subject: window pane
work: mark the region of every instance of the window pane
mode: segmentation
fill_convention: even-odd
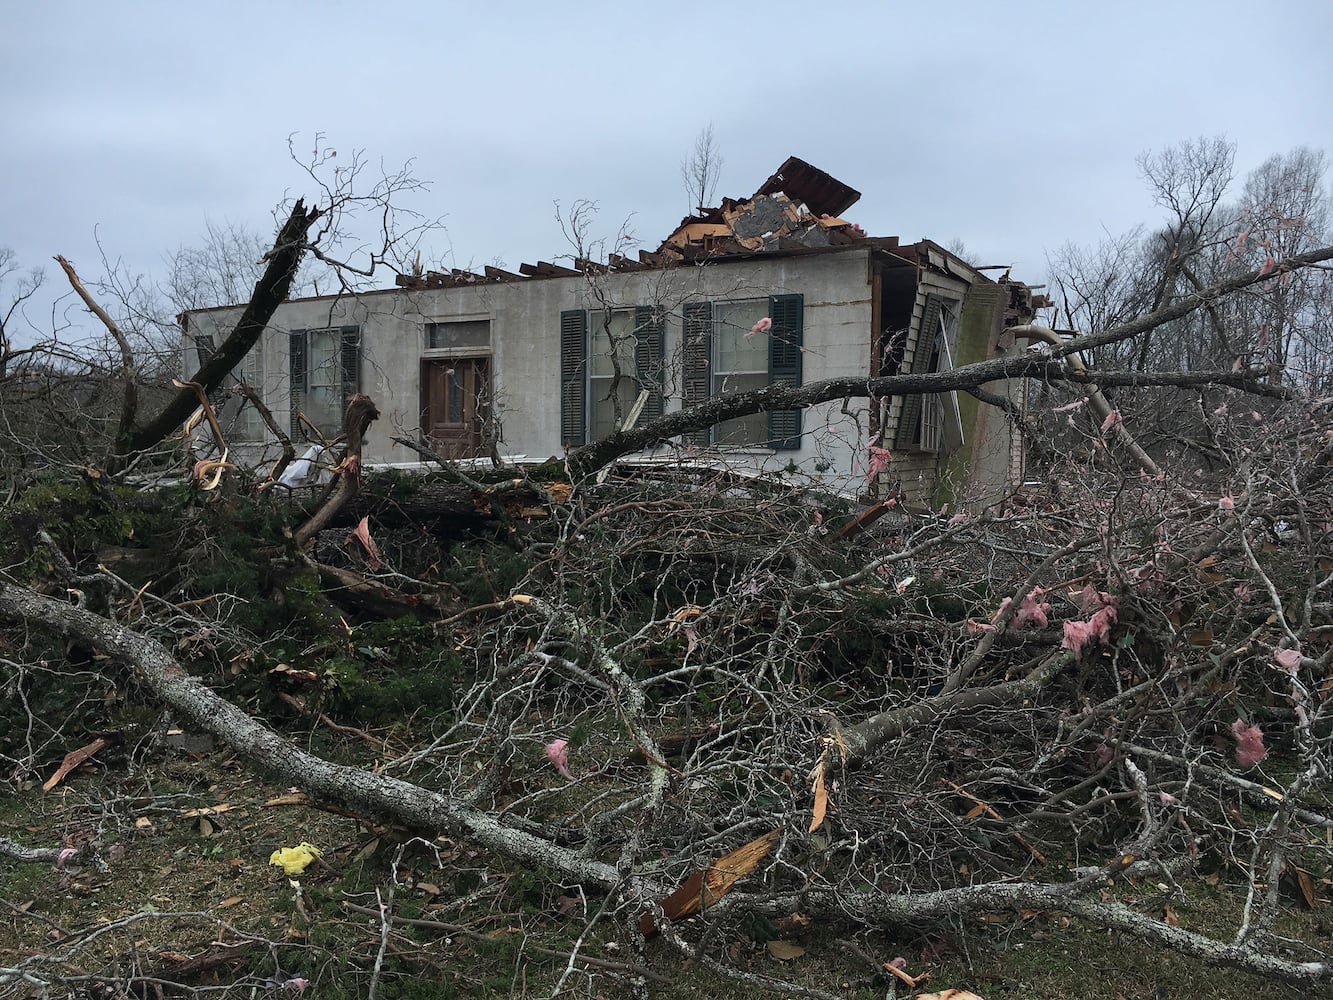
[[[620,419],[624,419],[637,396],[637,384],[635,380],[635,314],[633,310],[615,310],[608,316],[604,310],[589,310],[589,382],[588,399],[590,440],[605,438],[617,429],[616,406],[609,393],[616,367],[611,359],[613,346],[621,377],[615,394],[620,404]]]
[[[618,310],[613,312],[608,323],[605,312],[592,310],[589,315],[591,349],[589,353],[591,358],[590,371],[593,376],[609,376],[614,373],[611,358],[611,348],[613,343],[622,374],[634,375],[634,312],[630,310]]]
[[[940,395],[931,395],[924,398],[920,416],[921,425],[920,443],[923,450],[938,451],[940,446],[942,423],[942,401]]]
[[[768,439],[767,412],[762,412],[720,423],[715,429],[714,441],[718,444],[764,446]],[[745,392],[764,387],[768,382],[767,374],[758,374],[714,376],[714,394]]]
[[[243,400],[240,414],[233,432],[238,440],[253,441],[263,440],[267,429],[253,404],[248,400]],[[257,343],[245,357],[240,367],[243,379],[262,400],[264,396],[264,380],[262,362],[262,345]]]
[[[719,445],[762,447],[766,446],[768,439],[767,413],[760,413],[723,422],[715,427],[715,443]]]
[[[326,435],[336,435],[342,430],[342,393],[340,333],[337,329],[312,331],[308,332],[308,355],[307,392],[302,408],[306,416]]]
[[[428,349],[487,349],[490,345],[490,320],[464,321],[426,323],[427,345]]]
[[[610,394],[611,378],[592,378],[589,387],[590,419],[589,433],[592,440],[598,440],[607,437],[617,429],[616,425],[615,406]],[[621,378],[616,395],[619,399],[621,420],[627,415],[637,396],[635,382],[627,375]]]
[[[717,304],[715,308],[715,372],[743,371],[754,372],[766,372],[768,361],[768,336],[763,334],[746,336],[757,322],[767,315],[768,299],[757,299]]]

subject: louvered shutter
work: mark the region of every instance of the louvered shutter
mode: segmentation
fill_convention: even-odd
[[[200,370],[209,362],[216,352],[215,341],[213,334],[203,334],[196,337],[196,348]],[[224,391],[223,386],[220,384],[207,393],[207,397],[212,408],[216,411],[222,404]]]
[[[638,421],[639,425],[661,417],[663,412],[663,369],[665,312],[660,307],[640,306],[635,309],[635,328],[636,332],[635,353],[636,377],[639,392],[648,389],[649,395]]]
[[[202,368],[212,357],[215,353],[215,341],[213,335],[209,334],[196,335],[195,342],[199,368]]]
[[[342,407],[345,414],[348,405],[361,388],[361,349],[360,326],[343,326],[340,330],[340,369],[342,389]]]
[[[569,447],[577,447],[586,444],[586,420],[587,398],[585,368],[587,344],[587,314],[582,310],[567,310],[560,313],[560,431],[563,444]]]
[[[769,297],[769,311],[772,322],[769,339],[769,384],[801,385],[803,368],[803,294],[783,294]],[[802,428],[802,410],[768,411],[769,447],[778,450],[795,450],[799,448]]]
[[[684,342],[683,349],[684,371],[684,406],[688,408],[702,404],[710,395],[713,318],[713,307],[711,302],[693,302],[684,304]],[[682,435],[686,443],[704,446],[709,442],[709,431],[705,429]]]
[[[305,394],[307,389],[307,338],[305,330],[293,330],[289,335],[290,353],[289,369],[290,393],[290,431],[294,440],[299,437],[300,429],[297,415],[304,405]]]
[[[926,298],[921,321],[918,331],[911,369],[911,374],[924,374],[929,373],[935,338],[939,331],[940,298],[930,293]],[[904,397],[895,437],[895,446],[902,450],[919,450],[919,427],[923,397],[919,394],[912,394]]]

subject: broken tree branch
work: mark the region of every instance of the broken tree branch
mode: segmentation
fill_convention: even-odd
[[[369,396],[358,392],[349,403],[344,420],[344,429],[346,440],[346,454],[333,473],[338,477],[336,487],[324,502],[293,535],[298,547],[304,548],[311,542],[317,533],[330,524],[343,506],[359,492],[361,477],[361,456],[365,433],[371,423],[379,417],[379,411]]]
[[[258,770],[278,777],[282,783],[296,785],[318,800],[329,802],[362,817],[387,819],[433,836],[444,830],[469,837],[480,845],[536,867],[548,867],[580,881],[608,890],[625,887],[622,875],[616,868],[512,826],[443,794],[386,775],[332,763],[295,746],[194,679],[162,644],[105,618],[9,583],[0,582],[0,617],[29,624],[93,645],[128,665],[161,702],[232,748]],[[652,898],[660,889],[645,885],[643,898]]]
[[[214,354],[188,381],[202,385],[207,392],[216,388],[244,358],[258,340],[276,310],[288,297],[307,245],[306,234],[310,226],[324,214],[320,208],[306,209],[303,199],[298,199],[278,234],[273,247],[267,257],[268,265],[255,287],[252,297],[232,332],[222,343]],[[132,452],[142,451],[152,447],[177,429],[196,407],[193,390],[180,390],[155,418],[132,434],[125,452],[117,456],[116,465],[123,464]]]
[[[269,480],[276,480],[295,458],[295,449],[289,436],[281,429],[270,409],[259,394],[247,382],[243,380],[236,385],[236,392],[253,405],[265,425],[278,441],[282,449],[281,454],[269,471]]]
[[[113,441],[113,454],[121,455],[128,444],[136,420],[138,400],[138,373],[132,350],[127,339],[114,320],[86,289],[71,262],[58,254],[55,259],[65,273],[70,285],[89,309],[103,324],[117,344],[121,358],[121,371],[123,383],[122,409]]]
[[[852,914],[875,925],[912,927],[985,913],[1021,910],[1060,911],[1101,927],[1116,930],[1175,951],[1270,978],[1293,982],[1322,982],[1333,979],[1333,963],[1326,961],[1297,962],[1254,948],[1221,941],[1149,917],[1124,904],[1098,901],[1084,896],[1077,885],[1022,882],[1002,882],[943,889],[921,893],[900,893],[876,888],[860,892],[813,892],[786,898],[734,893],[719,905],[779,914],[798,910],[812,917]]]

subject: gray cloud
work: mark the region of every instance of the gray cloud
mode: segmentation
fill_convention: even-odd
[[[376,14],[361,4],[28,4],[10,9],[0,47],[0,118],[7,126],[0,162],[0,240],[30,265],[64,252],[86,269],[97,264],[92,232],[132,270],[160,272],[165,253],[199,239],[208,218],[268,229],[272,207],[284,196],[316,193],[286,152],[289,133],[304,152],[318,130],[347,155],[357,147],[393,166],[413,157],[417,175],[434,183],[408,206],[447,223],[426,256],[458,264],[549,259],[566,251],[552,205],[589,197],[600,204],[599,233],[613,234],[624,220],[651,247],[686,213],[677,167],[698,129],[712,120],[726,161],[719,192],[746,196],[789,154],[799,155],[864,192],[849,215],[873,234],[962,241],[986,263],[1017,263],[1019,276],[1040,281],[1047,252],[1067,241],[1086,242],[1156,217],[1133,162],[1139,152],[1198,135],[1226,133],[1239,143],[1239,172],[1297,144],[1329,147],[1327,38],[1333,37],[1333,6],[1319,0],[1260,6],[1225,0],[1173,3],[1063,4],[707,3],[425,6]]]

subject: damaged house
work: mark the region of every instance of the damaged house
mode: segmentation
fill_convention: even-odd
[[[346,403],[357,390],[370,394],[382,412],[363,445],[367,464],[416,464],[420,456],[391,438],[418,437],[447,459],[535,462],[722,393],[741,392],[775,382],[802,384],[835,377],[934,371],[1019,351],[1005,329],[1029,321],[1038,302],[1021,282],[992,278],[928,240],[904,245],[895,237],[871,237],[843,217],[861,194],[793,156],[748,199],[729,200],[686,219],[654,250],[607,260],[525,263],[514,273],[494,267],[400,276],[394,289],[289,301],[282,305],[239,371],[296,442],[336,437]],[[932,505],[967,496],[995,496],[1023,479],[1022,446],[1004,411],[952,394],[850,400],[738,418],[635,456],[634,461],[686,461],[759,473],[804,475],[850,493],[899,491],[915,504]],[[277,444],[254,406],[235,395],[221,408],[231,452],[259,463],[277,454]],[[191,311],[182,317],[188,370],[232,330],[240,306]],[[893,458],[876,479],[872,471],[872,448],[888,449]],[[1022,406],[1021,386],[998,383],[986,387]]]

